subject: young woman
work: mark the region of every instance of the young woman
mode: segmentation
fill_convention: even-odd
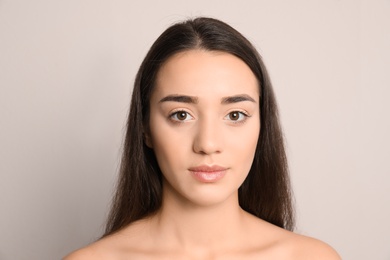
[[[265,66],[254,47],[237,31],[223,22],[208,18],[198,18],[173,25],[158,38],[149,51],[138,72],[134,86],[119,180],[105,234],[100,240],[68,256],[65,260],[90,259],[340,259],[334,250],[320,241],[293,233],[294,224],[287,164],[274,94]]]

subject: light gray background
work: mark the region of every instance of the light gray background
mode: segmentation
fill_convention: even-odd
[[[237,1],[215,0],[180,1],[70,0],[66,1],[40,0],[0,0],[0,260],[58,259],[67,253],[92,241],[100,236],[117,172],[124,127],[130,99],[131,87],[137,68],[153,41],[169,24],[190,17],[204,15],[218,18],[227,22],[247,36],[259,49],[271,74],[280,107],[282,122],[285,132],[298,213],[298,225],[297,232],[318,238],[332,245],[344,259],[390,259],[390,169],[389,165],[390,143],[389,105],[390,93],[390,0],[355,0]]]

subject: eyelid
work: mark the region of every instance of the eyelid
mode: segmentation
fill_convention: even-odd
[[[241,124],[245,123],[246,120],[251,116],[247,111],[243,110],[236,110],[229,111],[225,117],[223,118],[229,121],[233,124]],[[244,117],[238,120],[232,120],[228,118],[231,113],[239,113],[241,117],[242,116]]]
[[[184,109],[180,108],[181,109],[176,109],[170,112],[168,118],[170,120],[175,123],[183,123],[190,120],[193,120],[194,118],[191,113]],[[183,112],[187,114],[190,118],[185,120],[174,119],[173,117],[179,113],[182,112]]]

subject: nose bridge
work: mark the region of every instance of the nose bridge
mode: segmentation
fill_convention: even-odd
[[[222,151],[220,124],[219,120],[211,116],[207,116],[198,121],[197,130],[194,140],[193,148],[196,153],[208,154],[219,153]]]

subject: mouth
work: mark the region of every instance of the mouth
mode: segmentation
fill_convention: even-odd
[[[192,167],[188,169],[195,179],[196,179],[201,182],[208,183],[215,182],[223,178],[225,175],[228,168],[219,166],[217,165],[210,166],[204,165],[200,165],[202,166]]]

